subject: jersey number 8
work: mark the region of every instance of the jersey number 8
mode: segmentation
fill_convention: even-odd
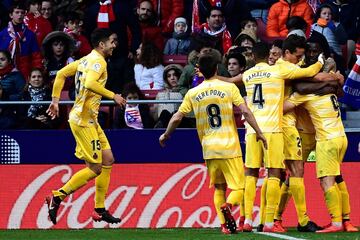
[[[208,116],[208,120],[211,128],[216,129],[221,127],[222,121],[220,114],[220,107],[216,104],[211,104],[207,106],[206,111]]]

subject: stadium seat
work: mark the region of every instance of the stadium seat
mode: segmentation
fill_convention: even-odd
[[[164,55],[163,57],[163,61],[164,65],[174,64],[178,64],[184,66],[187,64],[187,55]]]
[[[157,93],[163,90],[141,90],[142,94],[143,93],[145,100],[153,100],[155,99],[157,94],[159,94]]]

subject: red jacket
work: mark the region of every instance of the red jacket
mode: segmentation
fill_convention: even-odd
[[[152,0],[152,1],[154,5],[154,9],[157,13],[161,21],[160,25],[163,33],[172,33],[174,30],[174,22],[177,17],[183,16],[184,6],[184,1],[182,0]],[[160,8],[160,13],[158,10],[159,6]]]
[[[313,13],[312,9],[305,0],[300,0],[295,3],[289,3],[285,0],[280,0],[280,1],[272,5],[269,11],[268,19],[266,28],[268,37],[286,37],[288,32],[286,26],[286,22],[290,16],[299,16],[303,18],[308,24],[308,29],[313,22]]]
[[[52,27],[50,22],[42,16],[36,17],[31,13],[28,13],[26,16],[24,21],[28,28],[35,33],[39,47],[40,45],[41,47],[43,39],[45,38],[48,33],[52,32]]]
[[[146,24],[140,23],[142,34],[142,42],[150,41],[154,43],[160,50],[162,52],[163,52],[165,41],[164,37],[163,37],[161,32],[161,28],[157,26],[150,26]]]

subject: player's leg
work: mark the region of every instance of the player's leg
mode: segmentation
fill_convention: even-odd
[[[263,183],[261,187],[260,205],[259,216],[259,224],[257,228],[257,231],[262,233],[264,225],[265,221],[265,217],[266,199],[266,195],[267,185],[268,177],[266,176],[263,181]]]
[[[256,134],[247,134],[246,137],[246,154],[245,167],[246,165],[245,174],[245,189],[244,198],[245,216],[245,220],[243,230],[244,232],[248,232],[252,231],[252,221],[253,207],[256,195],[256,185],[259,174],[259,170],[261,166],[263,158],[263,154],[262,143],[256,141]]]
[[[341,196],[339,192],[338,187],[335,180],[335,176],[340,175],[340,163],[339,158],[342,146],[338,144],[342,142],[342,139],[337,138],[325,141],[318,141],[316,145],[316,168],[317,176],[320,180],[320,184],[324,193],[325,200],[328,211],[331,217],[331,225],[322,230],[316,231],[319,233],[337,232],[343,230],[342,221]]]
[[[93,127],[80,127],[76,125],[70,123],[71,130],[75,138],[76,144],[76,152],[75,154],[77,158],[82,159],[86,161],[86,167],[80,170],[72,176],[68,182],[63,186],[60,189],[52,191],[52,196],[45,198],[49,208],[49,217],[52,222],[56,224],[57,211],[62,200],[66,199],[66,196],[74,192],[78,189],[87,184],[87,182],[99,175],[101,171],[102,151],[101,153],[100,143],[96,129]]]
[[[287,174],[285,170],[281,172],[280,185],[280,192],[279,203],[275,211],[274,220],[274,224],[281,228],[285,229],[282,225],[282,215],[285,210],[288,203],[292,196],[292,195],[289,188],[289,178],[286,176]]]

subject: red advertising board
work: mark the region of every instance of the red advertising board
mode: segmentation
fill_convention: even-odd
[[[117,228],[121,227],[130,228],[197,227],[218,227],[219,225],[213,205],[213,190],[209,188],[209,183],[205,166],[201,164],[118,164],[113,167],[111,182],[106,200],[106,205],[113,214],[122,218],[122,223],[109,226],[104,222],[97,223],[92,221],[91,216],[94,204],[94,195],[95,189],[93,181],[66,199],[63,203],[58,215],[58,223],[55,227],[47,218],[47,207],[44,203],[45,196],[68,180],[73,173],[81,169],[84,165],[1,165],[0,170],[0,176],[2,183],[0,223],[0,229],[77,228],[102,228],[106,227]],[[325,207],[323,195],[318,182],[315,178],[315,164],[307,164],[305,178],[308,213],[313,220],[320,224],[327,224],[330,219]],[[355,225],[360,225],[360,204],[359,199],[360,183],[359,163],[344,163],[342,171],[349,189],[352,209],[351,219]],[[284,225],[289,226],[296,226],[297,222],[296,215],[292,202],[284,214]],[[259,198],[257,198],[254,210],[255,225],[258,221],[258,208]],[[239,208],[233,208],[235,218],[239,217]],[[258,182],[259,188],[262,182],[261,177]]]

